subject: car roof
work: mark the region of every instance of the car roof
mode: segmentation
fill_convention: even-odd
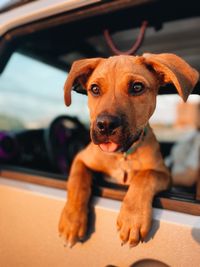
[[[47,17],[58,14],[64,12],[72,10],[86,6],[99,2],[102,0],[48,0],[39,0],[35,1],[32,1],[20,6],[18,6],[12,9],[10,9],[2,13],[0,13],[0,37],[8,31],[19,26]]]

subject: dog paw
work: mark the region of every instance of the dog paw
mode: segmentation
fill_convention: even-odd
[[[146,206],[148,207],[133,205],[128,205],[125,203],[123,203],[117,220],[117,226],[120,236],[121,241],[122,239],[122,245],[128,242],[130,247],[133,247],[139,244],[140,241],[143,242],[145,238],[146,238],[151,226],[152,210],[152,209],[151,205]]]
[[[77,241],[82,241],[86,233],[87,227],[87,209],[82,209],[71,207],[70,206],[66,204],[62,212],[59,223],[59,230],[60,236],[61,236],[65,239],[67,247],[71,248],[75,245]]]

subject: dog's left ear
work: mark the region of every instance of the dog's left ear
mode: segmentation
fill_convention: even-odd
[[[154,69],[162,78],[162,85],[168,83],[173,83],[176,88],[179,94],[185,102],[195,86],[198,81],[199,77],[199,73],[187,63],[182,59],[174,54],[162,53],[164,54],[154,54],[146,53],[142,55],[145,59],[145,63]]]
[[[90,59],[85,59],[74,61],[71,68],[64,86],[64,95],[65,103],[68,107],[71,103],[71,91],[73,86],[79,84],[81,84],[82,87],[84,87],[87,80],[93,71],[100,62],[100,61],[104,59],[100,58],[92,58]]]

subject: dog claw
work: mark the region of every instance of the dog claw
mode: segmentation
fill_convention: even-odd
[[[137,243],[130,243],[129,246],[130,249],[137,246],[139,244]]]
[[[84,240],[84,237],[83,237],[79,238],[80,243],[81,242],[84,242],[85,238]]]
[[[68,243],[64,243],[64,247],[67,248],[72,248],[73,246],[73,244],[69,242],[70,243],[66,242]]]
[[[67,247],[71,249],[73,246],[73,244],[69,242],[67,245]]]

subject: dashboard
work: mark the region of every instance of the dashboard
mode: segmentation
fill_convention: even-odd
[[[4,131],[0,132],[0,163],[34,169],[44,171],[63,174],[68,174],[71,163],[76,153],[86,146],[89,141],[89,132],[86,128],[76,117],[72,117],[65,115],[59,116],[54,119],[47,128],[34,129],[24,130],[16,132],[6,132]]]

